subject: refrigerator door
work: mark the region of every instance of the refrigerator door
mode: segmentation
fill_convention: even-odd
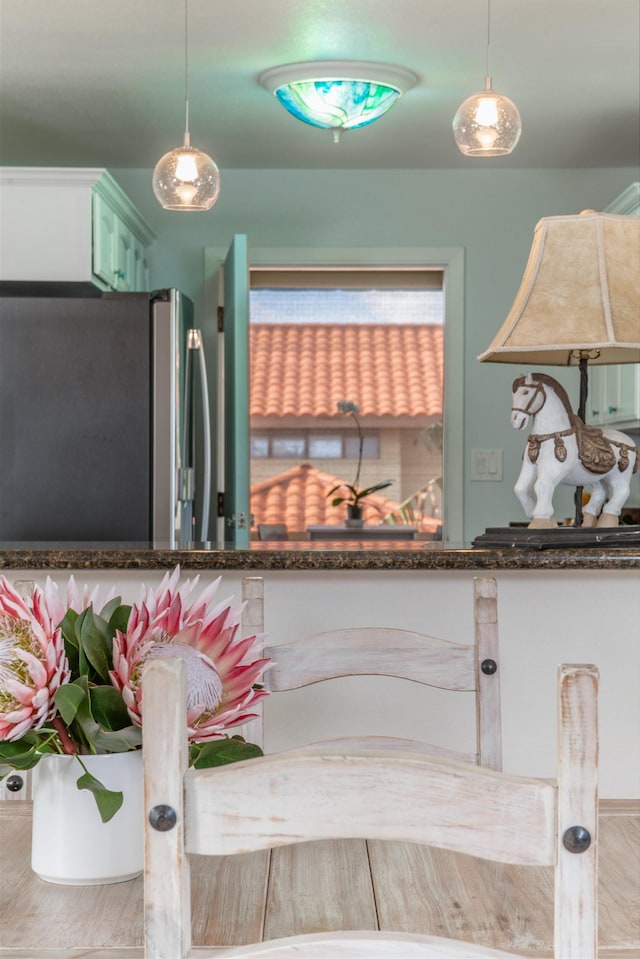
[[[183,413],[182,409],[184,385],[184,352],[183,347],[186,327],[182,299],[176,290],[167,290],[157,295],[153,302],[152,319],[152,353],[153,373],[152,468],[153,478],[152,501],[152,538],[154,542],[177,545],[180,540],[180,527],[181,519],[178,484],[181,459]]]
[[[150,417],[152,389],[149,298],[146,293],[96,298],[0,297],[0,541],[149,541],[152,498]]]
[[[163,290],[154,295],[153,310],[153,508],[152,539],[156,542],[182,546],[208,539],[208,510],[210,495],[210,435],[208,395],[200,331],[192,328],[193,306],[190,300],[176,290]],[[197,386],[202,400],[197,404]],[[197,366],[195,353],[200,353]]]

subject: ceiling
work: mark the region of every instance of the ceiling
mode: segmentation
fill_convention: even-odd
[[[493,0],[491,11],[491,68],[495,88],[517,102],[524,131],[513,155],[500,159],[469,159],[457,152],[450,125],[460,101],[483,87],[486,55],[487,3],[482,0],[189,0],[190,125],[193,144],[211,154],[221,168],[369,169],[510,167],[515,168],[635,167],[639,161],[640,21],[638,0]],[[115,168],[152,168],[163,153],[181,143],[184,126],[184,5],[179,0],[0,0],[0,163],[7,165],[97,166]],[[330,133],[307,126],[289,116],[256,80],[260,72],[276,65],[305,60],[350,58],[402,65],[416,72],[420,81],[381,120],[334,143]]]

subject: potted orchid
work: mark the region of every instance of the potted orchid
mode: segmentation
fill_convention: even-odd
[[[339,412],[353,417],[358,433],[358,463],[353,484],[340,483],[331,488],[325,496],[329,497],[341,490],[346,491],[344,495],[335,496],[331,501],[331,506],[338,506],[345,502],[347,506],[347,526],[362,526],[364,522],[363,517],[363,500],[368,496],[392,485],[392,480],[383,481],[366,488],[361,488],[359,484],[364,442],[364,438],[358,417],[360,410],[356,403],[349,401],[338,401],[337,406]]]
[[[90,756],[138,751],[142,744],[142,669],[147,658],[177,656],[187,661],[189,762],[199,767],[216,765],[260,755],[262,750],[238,737],[228,737],[227,731],[253,717],[252,707],[267,693],[260,684],[269,661],[259,657],[263,637],[237,638],[241,608],[227,600],[213,605],[220,577],[195,596],[198,578],[180,584],[180,569],[164,577],[157,591],[144,589],[140,601],[130,606],[113,596],[97,612],[97,592],[79,591],[72,576],[67,584],[66,599],[48,577],[44,588],[36,586],[31,597],[24,599],[4,577],[0,578],[0,779],[17,770],[31,769],[47,756],[73,756],[78,766],[77,789],[92,792],[104,824],[123,806],[123,791],[108,788],[87,769]]]

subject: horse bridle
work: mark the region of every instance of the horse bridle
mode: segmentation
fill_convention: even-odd
[[[513,406],[511,408],[511,412],[517,411],[518,412],[522,412],[528,415],[531,415],[531,407],[538,393],[542,393],[543,399],[540,409],[543,407],[546,400],[546,394],[543,383],[535,382],[530,384],[524,383],[521,386],[533,389],[533,392],[529,400],[524,408]]]

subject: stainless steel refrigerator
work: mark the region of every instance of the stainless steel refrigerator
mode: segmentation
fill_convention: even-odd
[[[69,295],[66,287],[38,288],[23,286],[0,292],[0,541],[150,542],[179,545],[207,539],[211,493],[211,436],[207,385],[201,332],[193,326],[193,304],[176,290],[126,294]]]

